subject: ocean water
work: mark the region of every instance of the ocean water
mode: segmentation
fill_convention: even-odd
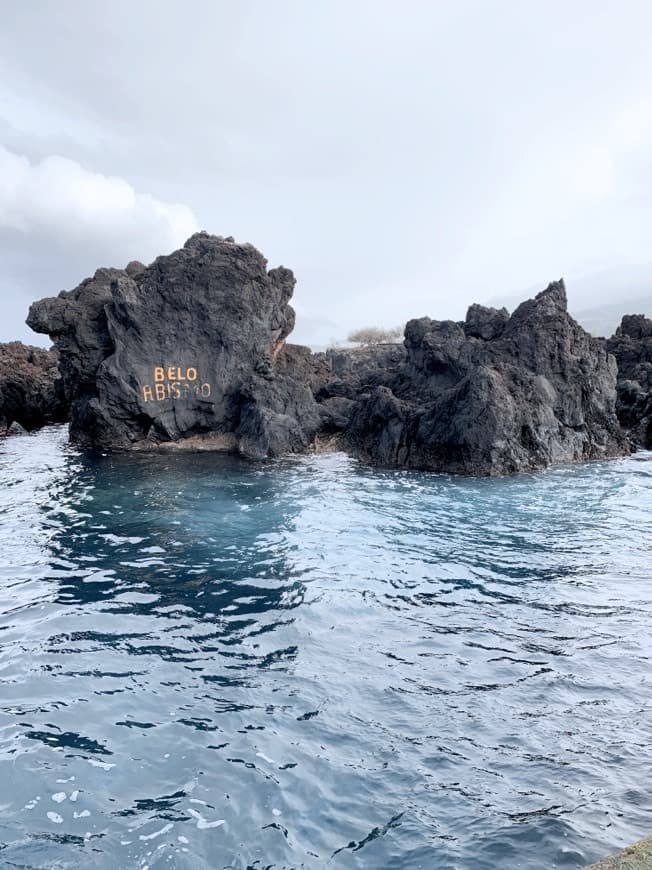
[[[65,428],[0,443],[0,867],[7,868],[182,868],[188,870],[223,868],[577,868],[652,831],[652,454],[489,481],[368,469],[339,454],[253,464],[220,455],[88,456],[67,446]]]

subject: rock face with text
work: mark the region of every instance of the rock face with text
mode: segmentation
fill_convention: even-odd
[[[614,355],[618,363],[617,412],[621,424],[627,431],[634,444],[647,448],[652,448],[652,320],[642,315],[625,315],[613,338],[608,340],[609,351]]]
[[[20,342],[0,343],[0,433],[36,429],[48,423],[62,422],[67,419],[67,409],[62,392],[58,367],[58,354],[54,351],[25,345]]]
[[[145,449],[156,447],[233,450],[256,459],[292,452],[341,448],[364,461],[381,465],[480,475],[501,474],[627,453],[630,445],[616,418],[616,363],[602,339],[593,339],[567,313],[564,282],[555,283],[512,313],[472,304],[464,322],[415,319],[406,324],[404,343],[312,354],[309,349],[285,343],[295,321],[289,302],[295,285],[293,273],[282,267],[269,270],[262,254],[251,245],[198,232],[181,249],[146,266],[133,261],[124,269],[101,269],[74,290],[33,304],[27,321],[36,331],[49,334],[58,348],[64,396],[71,409],[71,439],[80,446],[104,449]],[[636,323],[622,333],[622,355],[641,389],[649,373],[636,354],[648,326]]]
[[[551,464],[609,457],[628,453],[628,446],[615,414],[616,363],[601,339],[593,339],[567,313],[564,282],[556,282],[532,300],[524,302],[512,313],[472,305],[464,323],[423,319],[409,321],[405,330],[406,364],[392,381],[371,389],[357,401],[342,437],[349,450],[363,459],[377,464],[478,475],[495,475],[545,467]]]
[[[267,260],[252,245],[235,243],[233,239],[197,233],[171,255],[158,257],[149,267],[133,262],[125,270],[102,268],[72,291],[32,304],[27,323],[37,332],[49,334],[60,352],[63,387],[71,408],[71,439],[80,446],[96,448],[145,448],[161,445],[232,449],[257,459],[307,449],[319,424],[316,404],[308,385],[291,376],[285,340],[294,326],[294,312],[289,303],[296,282],[291,271],[282,267],[267,271]]]

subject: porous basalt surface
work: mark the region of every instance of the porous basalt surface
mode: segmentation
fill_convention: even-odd
[[[626,430],[635,445],[646,448],[652,448],[652,320],[643,315],[625,315],[615,334],[608,342],[608,349],[615,356],[618,366],[617,399],[617,413],[621,424]]]
[[[245,455],[258,458],[307,449],[319,424],[316,403],[308,385],[288,374],[285,341],[294,324],[294,312],[289,303],[296,282],[291,271],[282,267],[268,270],[265,258],[252,245],[235,243],[233,239],[199,233],[191,237],[182,249],[156,259],[149,267],[133,262],[125,269],[101,269],[75,289],[33,304],[27,322],[33,329],[50,335],[61,355],[61,369],[66,397],[71,405],[71,438],[79,446],[99,448],[141,448],[202,437],[218,444],[233,444]]]
[[[492,475],[545,467],[551,464],[621,455],[630,449],[616,416],[616,363],[604,340],[592,338],[568,315],[564,282],[556,282],[513,312],[472,305],[464,322],[418,319],[407,322],[403,344],[312,354],[309,349],[285,343],[295,321],[289,302],[296,282],[290,269],[268,269],[264,256],[252,246],[198,232],[181,249],[146,266],[135,262],[122,269],[101,269],[74,290],[33,304],[27,322],[37,331],[49,334],[58,349],[65,396],[71,407],[71,438],[78,445],[105,449],[173,446],[191,449],[229,449],[257,459],[327,446],[341,448],[364,461],[381,465],[480,475]]]
[[[0,434],[34,430],[48,423],[64,422],[67,418],[67,408],[62,391],[58,366],[59,358],[56,351],[30,346],[17,342],[0,343]]]

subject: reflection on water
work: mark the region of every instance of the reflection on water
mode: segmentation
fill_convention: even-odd
[[[87,456],[66,447],[62,428],[0,444],[0,866],[28,868],[401,868],[577,867],[652,830],[652,726],[650,680],[652,458],[648,455],[496,481],[364,469],[339,454],[256,465],[224,456]]]

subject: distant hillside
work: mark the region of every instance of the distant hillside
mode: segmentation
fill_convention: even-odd
[[[652,317],[652,263],[639,264],[622,264],[591,273],[578,275],[572,274],[564,276],[568,297],[568,304],[571,315],[595,336],[610,337],[618,326],[624,314],[645,314]],[[498,307],[505,305],[511,312],[523,299],[532,297],[547,285],[544,281],[539,285],[534,285],[519,293],[502,294],[494,296],[485,303]],[[556,279],[559,275],[552,275],[549,280]]]
[[[587,331],[596,336],[610,337],[619,325],[624,314],[644,314],[652,318],[652,292],[648,295],[631,299],[621,300],[578,311],[571,310],[572,315]]]

